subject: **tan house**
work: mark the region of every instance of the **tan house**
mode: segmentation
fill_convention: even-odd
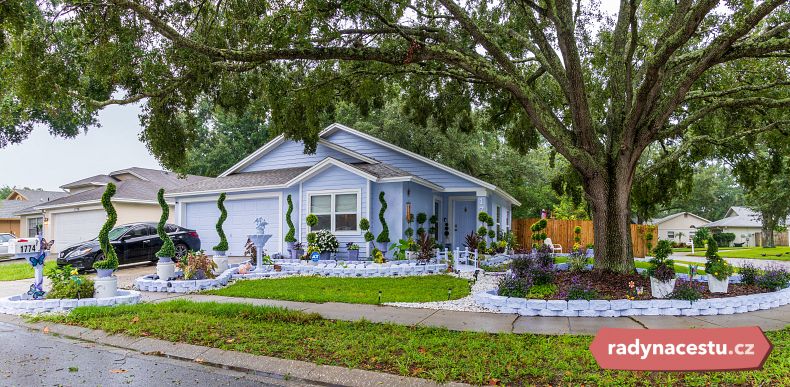
[[[729,208],[724,218],[707,224],[704,227],[710,228],[712,232],[717,233],[719,232],[736,234],[733,243],[734,247],[740,245],[749,247],[760,246],[762,241],[762,221],[761,216],[758,212],[746,207],[733,206]],[[778,246],[787,245],[790,238],[790,232],[786,231],[781,233],[779,231],[774,233],[775,244]]]
[[[16,212],[24,223],[32,223],[40,221],[43,225],[44,235],[46,239],[55,241],[53,252],[77,243],[95,238],[106,219],[106,215],[100,201],[106,185],[111,182],[118,186],[112,201],[117,213],[117,225],[128,223],[148,221],[158,221],[161,214],[161,210],[156,200],[157,191],[161,188],[168,190],[205,179],[205,177],[188,175],[180,179],[177,174],[165,171],[133,167],[112,172],[106,175],[97,175],[66,184],[60,187],[68,192],[67,196],[42,204],[27,208]],[[23,230],[22,236],[31,236],[29,230]],[[173,221],[173,207],[171,203],[170,221]]]
[[[680,212],[661,218],[652,220],[650,223],[658,227],[658,232],[657,236],[659,240],[668,240],[680,243],[690,243],[691,238],[696,234],[696,230],[711,221],[689,212]]]
[[[5,200],[0,200],[0,233],[11,233],[17,236],[24,234],[30,229],[34,230],[39,223],[31,223],[23,222],[20,216],[16,214],[20,210],[37,205],[46,203],[52,200],[69,195],[65,192],[57,192],[40,190],[20,189],[15,188]]]

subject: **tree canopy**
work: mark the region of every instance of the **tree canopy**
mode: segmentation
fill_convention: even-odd
[[[619,271],[634,270],[628,233],[632,186],[638,177],[646,176],[709,142],[788,127],[784,116],[758,126],[742,125],[737,118],[744,112],[768,114],[789,106],[787,52],[790,47],[790,14],[786,0],[743,1],[693,0],[621,0],[616,15],[603,14],[594,3],[565,0],[505,0],[494,5],[483,0],[460,2],[452,0],[384,2],[368,0],[341,1],[195,1],[115,0],[44,2],[17,0],[2,10],[3,45],[0,55],[0,145],[23,140],[36,122],[47,123],[55,135],[71,136],[95,123],[96,112],[104,106],[145,101],[142,139],[164,165],[176,169],[183,166],[186,147],[196,130],[196,103],[205,96],[224,108],[242,110],[250,105],[265,106],[270,131],[305,141],[308,151],[315,148],[322,115],[334,109],[339,101],[351,101],[364,112],[383,105],[394,83],[408,104],[408,118],[424,126],[430,117],[438,128],[474,128],[474,111],[484,111],[490,128],[503,131],[510,144],[520,150],[535,148],[541,135],[579,173],[595,226],[596,266]],[[644,151],[658,143],[665,153],[637,173]]]

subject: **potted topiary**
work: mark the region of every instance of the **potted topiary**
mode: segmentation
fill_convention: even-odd
[[[712,293],[728,293],[729,276],[735,271],[731,265],[718,255],[718,244],[714,238],[709,238],[707,241],[706,259],[705,270],[707,275],[709,291]]]
[[[379,212],[379,219],[382,225],[382,230],[379,234],[376,239],[379,245],[378,247],[380,251],[387,251],[387,246],[390,241],[388,225],[387,225],[384,214],[387,208],[387,203],[385,200],[385,192],[380,192],[379,196],[379,200],[381,204],[381,208]]]
[[[655,256],[649,261],[650,267],[646,270],[650,277],[651,287],[651,291],[654,298],[666,298],[674,289],[676,280],[675,276],[674,261],[667,258],[671,255],[672,251],[670,242],[666,240],[660,240],[654,251]]]
[[[212,248],[214,251],[213,262],[216,264],[218,272],[223,272],[229,268],[228,262],[228,258],[226,257],[226,253],[229,248],[227,239],[222,226],[227,218],[227,211],[224,204],[226,197],[226,193],[221,193],[217,201],[217,206],[220,211],[220,215],[215,227],[220,239],[219,243]]]
[[[114,226],[117,220],[117,214],[112,204],[111,199],[116,192],[116,186],[112,183],[108,183],[101,199],[102,205],[107,214],[107,219],[100,231],[98,236],[100,247],[102,251],[104,259],[94,262],[93,266],[97,271],[97,278],[95,282],[95,298],[114,297],[117,293],[117,278],[111,274],[118,268],[118,260],[116,252],[109,239],[109,232]]]
[[[418,227],[416,231],[418,236],[420,237],[425,234],[425,230],[423,226],[423,225],[427,220],[427,216],[425,213],[421,212],[416,215],[416,220]]]
[[[304,250],[303,246],[301,242],[294,242],[291,252],[291,259],[300,259],[304,254]]]
[[[352,242],[350,242],[346,244],[349,258],[348,257],[349,261],[357,261],[359,256],[359,250],[360,246]]]
[[[331,254],[337,251],[339,247],[339,243],[334,235],[328,230],[320,230],[315,233],[315,245],[320,253],[320,260],[327,260],[331,258]]]
[[[364,231],[364,238],[366,242],[368,247],[370,242],[374,241],[375,237],[373,233],[370,230],[370,224],[368,219],[366,218],[362,218],[359,223],[359,226],[362,231]]]
[[[157,225],[157,234],[163,243],[161,248],[155,255],[159,258],[157,262],[157,274],[158,278],[166,281],[175,277],[175,264],[172,259],[175,255],[175,248],[173,242],[167,234],[165,229],[165,225],[169,217],[169,207],[164,198],[164,189],[159,189],[157,196],[157,200],[162,210],[159,223]]]
[[[293,204],[291,195],[290,194],[287,196],[287,200],[288,208],[286,214],[286,221],[289,229],[285,237],[285,241],[287,244],[287,250],[293,255],[294,244],[297,240],[295,237],[295,227],[292,221],[291,216],[293,209]]]

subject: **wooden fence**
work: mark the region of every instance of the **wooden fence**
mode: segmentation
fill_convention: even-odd
[[[544,231],[553,243],[562,245],[563,253],[569,252],[572,248],[574,244],[574,230],[576,226],[581,226],[581,243],[583,246],[594,243],[593,228],[593,222],[588,220],[567,220],[547,219],[547,227]],[[633,252],[635,257],[644,257],[647,251],[646,240],[646,235],[649,229],[653,235],[653,247],[656,243],[658,233],[657,226],[630,224]],[[518,242],[522,246],[530,246],[532,243],[532,232],[530,228],[534,223],[540,220],[539,218],[528,218],[526,219],[514,219],[512,226],[513,232]]]

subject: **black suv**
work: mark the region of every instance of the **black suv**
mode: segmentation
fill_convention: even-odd
[[[126,224],[115,227],[109,233],[110,244],[114,247],[119,259],[119,264],[124,264],[149,261],[155,262],[159,259],[154,255],[161,247],[163,243],[156,231],[156,222]],[[94,262],[105,259],[99,245],[98,238],[77,244],[64,249],[58,254],[57,265],[62,266],[69,265],[81,271],[91,270]],[[200,251],[200,240],[197,231],[170,224],[166,224],[165,229],[175,246],[176,258],[180,258],[190,251]]]

